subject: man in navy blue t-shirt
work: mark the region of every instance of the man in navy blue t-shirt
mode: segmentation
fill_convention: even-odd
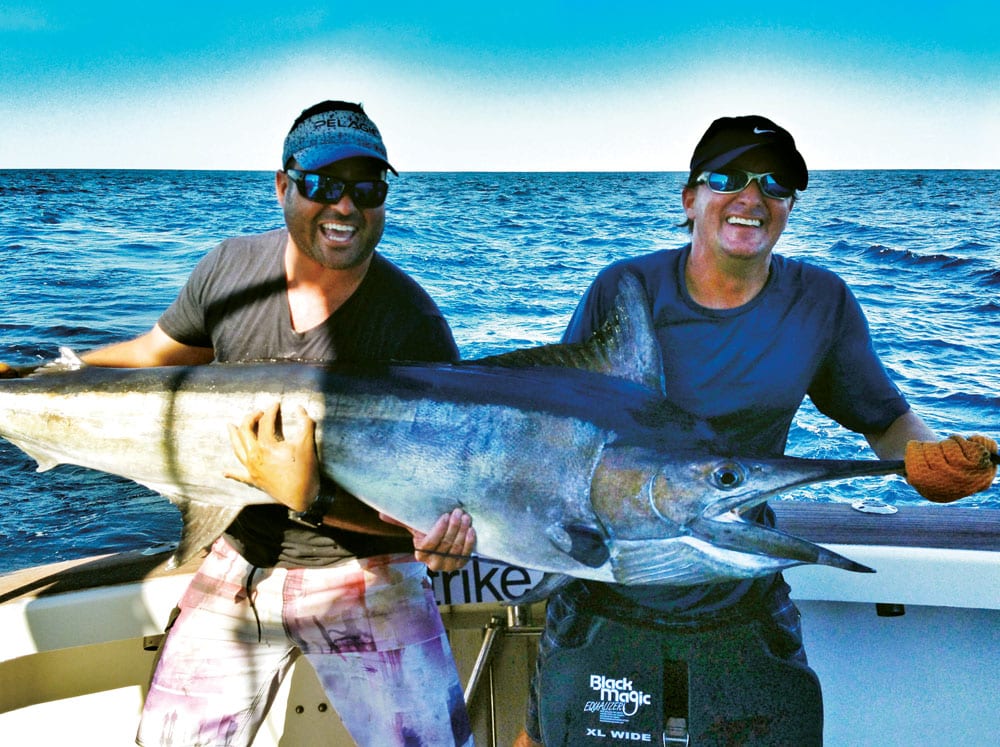
[[[808,169],[789,132],[762,116],[716,119],[696,147],[682,201],[692,239],[688,246],[621,261],[604,269],[584,295],[565,333],[563,342],[582,342],[601,327],[612,309],[622,274],[636,275],[645,290],[662,354],[667,398],[712,427],[719,452],[765,457],[783,455],[792,419],[807,395],[823,413],[849,429],[864,434],[879,458],[931,462],[936,480],[921,482],[911,473],[911,484],[931,500],[952,500],[988,487],[995,473],[987,452],[996,453],[996,444],[982,437],[939,441],[889,379],[873,348],[867,323],[857,301],[841,279],[829,271],[771,253],[795,205],[796,191],[807,188]],[[662,625],[664,638],[679,630],[698,631],[754,621],[761,646],[796,672],[808,671],[797,610],[788,595],[789,588],[780,573],[756,579],[698,586],[622,586],[575,581],[550,599],[524,731],[516,742],[519,747],[540,743],[543,734],[539,722],[539,683],[550,657],[593,642],[605,619],[648,630]],[[796,743],[822,741],[821,701],[808,712],[818,715],[793,736]],[[765,730],[755,737],[758,744],[787,744],[790,736]],[[786,698],[789,682],[768,682],[774,703]],[[774,516],[764,505],[748,517],[772,525]],[[935,487],[943,482],[951,487],[944,493]],[[734,640],[724,632],[718,640]],[[640,655],[660,656],[655,650]]]

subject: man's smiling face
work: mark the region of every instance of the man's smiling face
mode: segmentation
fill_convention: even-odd
[[[745,189],[735,193],[723,194],[713,192],[705,183],[685,188],[682,197],[686,216],[693,221],[692,242],[694,246],[726,257],[751,259],[769,253],[784,230],[794,202],[792,198],[778,199],[765,196],[756,181],[751,180]],[[750,151],[719,170],[741,170],[756,173],[780,172],[780,165],[765,153]]]
[[[337,203],[330,205],[314,202],[302,196],[296,186],[284,172],[278,172],[277,188],[290,236],[296,247],[305,255],[329,269],[349,269],[361,265],[370,258],[383,234],[385,217],[385,206],[363,209],[357,207],[346,192]],[[347,181],[379,180],[385,177],[385,167],[378,161],[368,158],[352,158],[341,160],[315,171]]]

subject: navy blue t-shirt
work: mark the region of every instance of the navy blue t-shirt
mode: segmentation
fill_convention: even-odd
[[[856,300],[844,282],[833,272],[796,260],[772,254],[769,279],[759,294],[743,307],[721,310],[702,307],[689,296],[683,271],[690,251],[689,246],[617,262],[604,269],[584,295],[565,333],[564,342],[584,341],[601,325],[613,306],[620,276],[627,272],[636,275],[645,289],[663,357],[667,399],[710,424],[718,439],[715,445],[719,454],[766,457],[783,455],[791,422],[807,394],[820,411],[847,428],[860,433],[881,432],[910,408],[875,354],[866,320]],[[681,611],[724,607],[744,596],[755,582],[746,581],[701,587],[614,587],[617,592],[655,608]],[[756,581],[758,588],[771,585],[771,579]],[[750,515],[760,519],[762,510]]]

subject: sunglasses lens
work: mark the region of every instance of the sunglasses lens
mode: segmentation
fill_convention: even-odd
[[[380,180],[375,181],[363,181],[354,183],[351,193],[352,199],[357,207],[364,209],[377,207],[383,204],[387,196],[388,186],[387,182]]]
[[[309,200],[332,205],[340,200],[344,192],[345,184],[341,181],[334,180],[320,174],[309,172],[290,171],[289,174],[298,188],[301,195]]]
[[[308,175],[311,176],[316,176],[316,187],[312,190],[314,195],[311,199],[328,204],[334,204],[340,201],[345,191],[346,186],[344,182],[320,175]]]
[[[785,186],[779,182],[773,174],[764,174],[758,181],[764,194],[770,197],[780,199],[785,199],[791,197],[794,193],[794,189]]]
[[[749,182],[749,175],[745,172],[738,172],[729,174],[717,172],[709,172],[706,177],[705,182],[711,190],[720,193],[731,193],[738,192],[745,188]]]

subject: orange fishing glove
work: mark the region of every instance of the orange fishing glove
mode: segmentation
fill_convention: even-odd
[[[906,480],[920,495],[931,501],[941,503],[952,502],[989,488],[995,477],[998,466],[991,461],[991,456],[998,453],[998,444],[987,436],[975,435],[968,438],[954,435],[939,442],[908,441],[905,451]]]
[[[18,371],[7,364],[3,363],[0,363],[0,379],[15,378],[19,378],[20,375]]]

